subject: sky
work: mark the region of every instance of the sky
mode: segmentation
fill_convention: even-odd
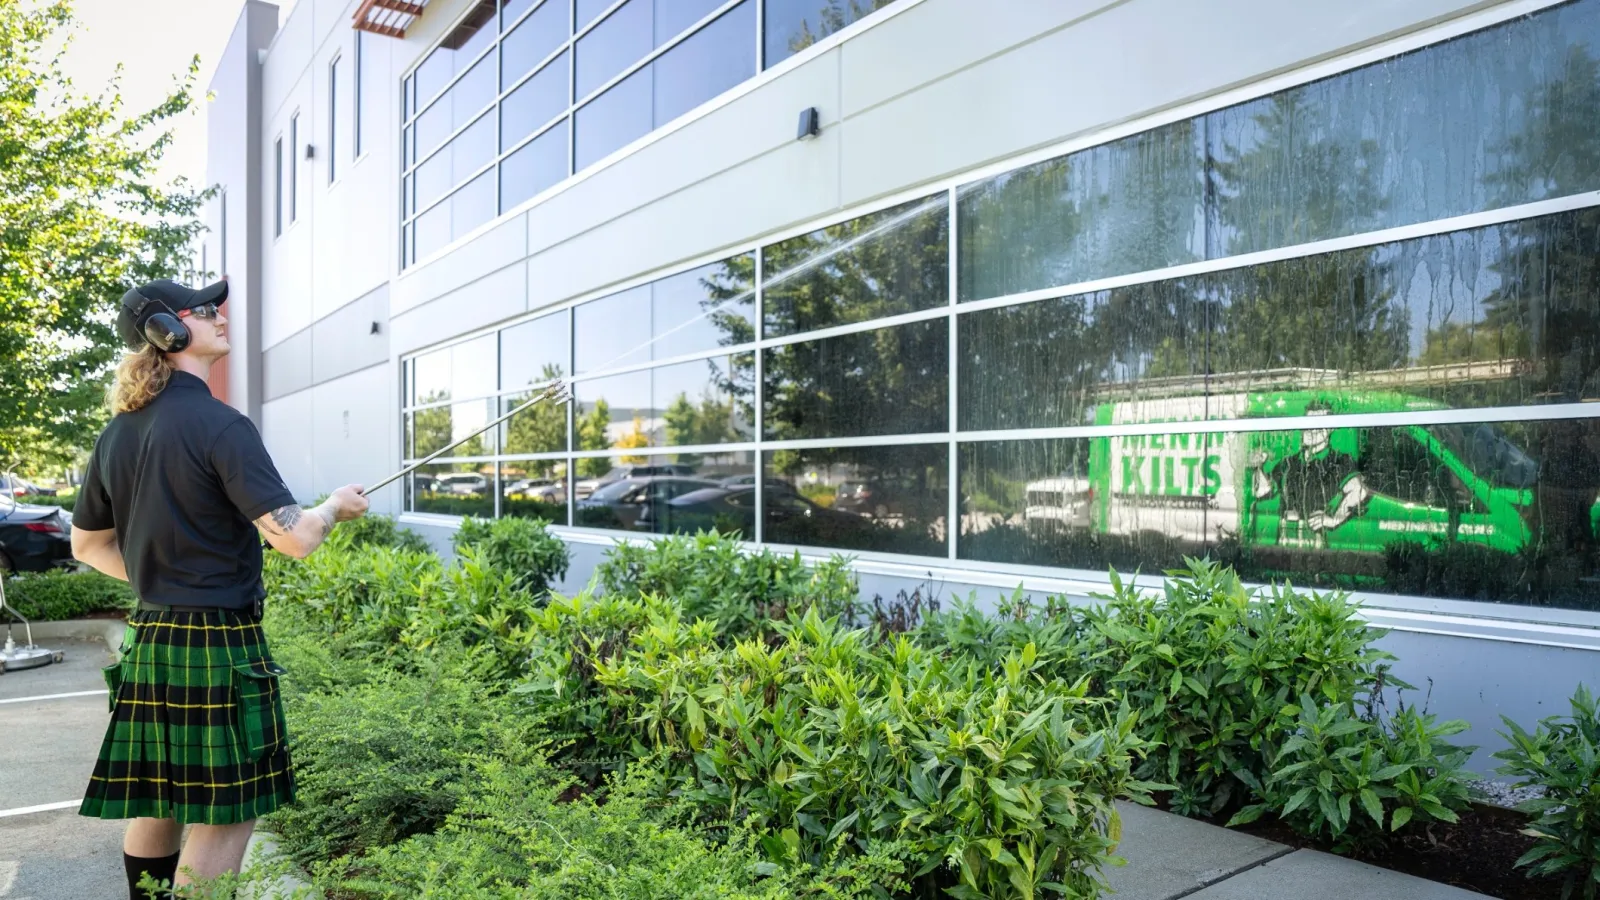
[[[73,7],[80,24],[72,34],[64,64],[77,94],[96,96],[106,89],[119,63],[123,65],[121,88],[125,114],[131,116],[155,106],[170,92],[196,54],[201,58],[196,93],[198,110],[170,122],[175,137],[162,162],[163,181],[181,174],[198,184],[204,181],[207,137],[204,94],[243,5],[243,0],[75,0]],[[286,19],[296,0],[277,0],[280,23]]]

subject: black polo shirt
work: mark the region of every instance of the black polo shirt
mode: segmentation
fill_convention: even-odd
[[[202,379],[176,371],[165,389],[145,408],[115,416],[93,448],[73,516],[74,527],[90,530],[115,529],[131,585],[141,599],[152,603],[241,609],[263,598],[261,539],[253,521],[274,510],[294,503],[250,419],[213,397]]]

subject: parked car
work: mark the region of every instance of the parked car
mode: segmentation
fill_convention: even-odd
[[[31,483],[16,476],[0,475],[0,488],[13,497],[34,496],[56,496],[58,492],[54,489]]]
[[[71,514],[56,507],[14,503],[0,500],[0,572],[8,573],[46,570],[74,565],[71,549]]]
[[[507,485],[503,488],[504,497],[509,500],[526,500],[554,504],[566,504],[566,484],[564,479],[551,480],[553,479],[534,478],[518,480]]]
[[[696,529],[735,525],[743,529],[747,536],[753,536],[756,511],[756,493],[753,486],[735,487],[718,486],[688,493],[668,501],[668,518]],[[769,528],[778,531],[793,523],[805,523],[814,534],[831,535],[860,531],[872,527],[862,517],[825,508],[798,494],[790,484],[769,481],[763,505]]]
[[[870,479],[846,481],[839,486],[831,506],[836,510],[879,520],[898,518],[930,520],[946,514],[941,502],[931,497],[928,491],[908,479]]]
[[[461,496],[481,496],[487,494],[489,490],[488,478],[484,474],[465,472],[457,472],[438,476],[435,491]]]
[[[665,475],[621,480],[598,488],[588,497],[576,502],[577,525],[645,531],[666,531],[670,523],[657,510],[676,498],[700,490],[717,487],[714,482],[703,479]]]
[[[680,464],[640,465],[631,464],[614,467],[604,475],[597,478],[581,479],[574,484],[574,495],[581,500],[587,498],[600,488],[623,480],[661,476],[674,476],[691,477],[696,473],[692,466]]]

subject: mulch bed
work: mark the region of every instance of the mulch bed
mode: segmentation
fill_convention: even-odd
[[[1513,868],[1514,862],[1532,847],[1535,839],[1519,833],[1527,819],[1514,811],[1476,804],[1463,812],[1457,825],[1437,824],[1408,830],[1380,849],[1350,855],[1362,862],[1506,900],[1546,900],[1560,896],[1561,880],[1553,878],[1528,878],[1526,871]],[[1254,823],[1234,829],[1294,847],[1330,851],[1328,846],[1303,838],[1269,815]]]

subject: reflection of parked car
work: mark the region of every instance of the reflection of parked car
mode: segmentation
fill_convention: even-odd
[[[600,478],[580,479],[574,486],[575,496],[579,499],[585,499],[600,488],[623,480],[661,476],[694,476],[694,467],[682,464],[630,465],[615,466]]]
[[[695,528],[708,528],[718,525],[738,525],[748,537],[754,534],[756,500],[754,487],[731,488],[713,487],[682,495],[668,502],[670,518],[675,521],[687,521]],[[861,517],[824,508],[798,494],[786,483],[781,483],[781,489],[770,480],[763,504],[768,523],[775,528],[803,519],[826,533],[844,530],[858,531],[869,526]]]
[[[56,507],[16,504],[9,500],[0,500],[0,572],[41,571],[60,566],[73,565],[70,539],[71,519],[69,514]]]
[[[504,496],[509,500],[526,500],[554,504],[563,504],[567,501],[565,480],[535,479],[518,480],[504,487]]]
[[[596,527],[607,527],[646,531],[657,530],[659,517],[654,509],[658,505],[664,505],[678,497],[707,488],[714,488],[715,484],[707,480],[674,476],[656,476],[621,480],[598,488],[593,494],[577,503],[578,524]],[[664,528],[666,523],[659,523],[659,527]]]
[[[450,473],[438,477],[435,489],[439,492],[463,496],[482,495],[488,492],[488,478],[480,473]]]
[[[876,519],[899,517],[931,521],[945,514],[942,502],[911,480],[870,479],[847,481],[839,486],[831,505],[833,509]]]

